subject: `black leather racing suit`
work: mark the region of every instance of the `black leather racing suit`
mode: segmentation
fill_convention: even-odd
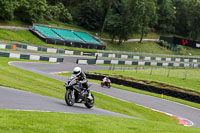
[[[87,91],[88,87],[88,82],[87,84],[88,81],[85,74],[82,72],[76,77],[79,77],[80,79],[80,83],[82,84],[83,88],[85,88]]]

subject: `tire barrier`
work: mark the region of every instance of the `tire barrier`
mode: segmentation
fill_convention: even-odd
[[[46,57],[45,56],[33,55],[23,54],[15,53],[1,52],[0,53],[0,57],[5,57],[12,58],[21,59],[32,60],[41,61],[56,62],[63,62],[64,59],[62,58]]]
[[[120,85],[121,85],[134,88],[141,90],[147,91],[150,92],[159,94],[163,94],[169,96],[181,99],[189,101],[196,103],[200,103],[200,92],[198,97],[198,95],[195,95],[179,91],[175,90],[171,90],[164,88],[157,87],[145,84],[135,82],[131,81],[128,81],[116,78],[110,77],[109,77],[113,84],[114,83]],[[90,74],[86,73],[87,78],[97,80],[101,80],[102,82],[102,79],[106,76],[104,75],[98,75]],[[198,93],[197,91],[196,93]]]
[[[130,61],[114,60],[104,60],[88,59],[77,59],[77,64],[87,65],[88,64],[104,64],[121,65],[128,65],[145,66],[150,66],[167,67],[185,67],[196,68],[200,68],[200,64],[194,63],[185,63],[169,62],[159,62],[153,61],[155,62],[145,61]]]

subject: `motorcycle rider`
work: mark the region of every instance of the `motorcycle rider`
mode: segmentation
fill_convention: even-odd
[[[73,74],[76,75],[77,78],[80,78],[80,83],[82,84],[83,88],[82,92],[81,93],[83,96],[84,94],[84,92],[88,91],[89,95],[88,96],[89,99],[93,99],[92,98],[90,91],[88,89],[88,81],[84,72],[83,73],[80,67],[75,67],[73,70]]]
[[[81,78],[79,79],[81,84],[82,84],[83,88],[83,89],[88,90],[88,82],[87,84],[88,81],[85,74],[83,73],[80,67],[75,67],[73,70],[73,74],[76,75],[77,78]]]
[[[109,83],[111,82],[108,76],[106,76],[105,78],[104,76],[103,82],[104,84]]]

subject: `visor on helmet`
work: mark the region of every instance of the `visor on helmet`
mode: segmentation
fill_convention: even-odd
[[[81,71],[76,71],[72,73],[76,75],[79,74],[80,72]]]

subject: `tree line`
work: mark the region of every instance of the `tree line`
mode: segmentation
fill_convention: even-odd
[[[101,33],[105,31],[108,32],[113,41],[117,37],[119,40],[119,44],[123,41],[129,40],[127,39],[134,34],[140,34],[141,38],[140,42],[142,42],[143,37],[149,32],[153,30],[156,30],[160,32],[179,35],[191,38],[191,39],[195,40],[199,39],[200,35],[200,0],[0,0],[0,20],[19,20],[28,23],[37,23],[47,21],[59,21],[67,23],[73,23],[83,27],[90,30],[101,31]]]

